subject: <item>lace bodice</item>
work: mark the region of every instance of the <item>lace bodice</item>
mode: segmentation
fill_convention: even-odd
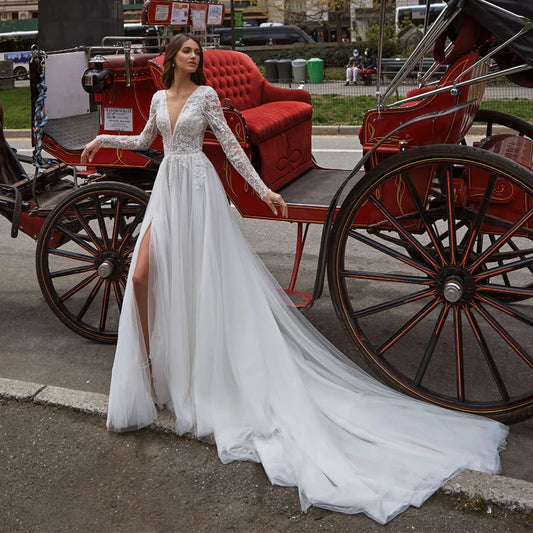
[[[150,108],[149,118],[142,132],[138,135],[99,135],[98,138],[104,147],[122,148],[132,150],[147,150],[156,138],[158,131],[162,134],[165,157],[172,154],[195,153],[201,151],[205,130],[208,124],[216,136],[229,160],[235,168],[262,198],[269,190],[256,172],[243,149],[235,138],[225,119],[218,97],[214,89],[208,86],[199,86],[189,97],[185,103],[176,122],[172,133],[165,90],[157,91],[153,96]]]

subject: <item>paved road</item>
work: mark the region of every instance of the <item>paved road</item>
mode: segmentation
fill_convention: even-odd
[[[124,438],[106,436],[101,420],[84,419],[81,415],[59,412],[49,408],[19,406],[8,403],[0,407],[0,454],[9,446],[26,450],[21,460],[15,452],[11,458],[22,468],[28,459],[42,478],[39,483],[26,481],[27,494],[33,494],[39,486],[47,486],[40,501],[43,506],[53,505],[55,492],[62,486],[57,479],[67,463],[70,474],[79,470],[80,486],[74,502],[81,514],[76,516],[73,509],[68,510],[66,517],[85,516],[82,511],[84,491],[102,491],[90,504],[98,507],[118,494],[122,500],[114,506],[110,503],[101,513],[102,520],[94,530],[105,530],[106,523],[113,526],[109,528],[128,530],[129,519],[146,515],[147,530],[168,530],[174,517],[186,524],[197,524],[197,531],[208,530],[218,513],[224,527],[240,531],[269,530],[313,531],[318,529],[346,531],[356,523],[334,514],[316,511],[304,518],[298,513],[295,493],[289,495],[267,484],[261,470],[252,465],[219,466],[213,449],[182,439],[158,436],[146,431]],[[21,234],[15,241],[9,237],[9,222],[0,219],[0,314],[3,322],[0,330],[1,362],[0,377],[107,394],[114,347],[91,343],[72,333],[49,310],[40,293],[34,270],[35,241]],[[239,219],[239,224],[246,237],[281,284],[286,286],[292,267],[292,251],[295,228],[292,224]],[[424,522],[421,514],[406,514],[407,521],[397,521],[391,531],[443,529],[449,531],[515,531],[516,521],[499,521],[480,516],[464,524],[454,509],[454,502],[438,495],[422,511],[428,521]],[[504,475],[533,482],[533,467],[530,458],[533,441],[533,419],[512,426],[507,451],[502,454]],[[358,157],[358,147],[353,137],[313,137],[313,149],[320,165],[349,168]],[[307,314],[310,321],[329,339],[345,353],[353,353],[353,347],[340,328],[327,292]],[[300,290],[312,290],[321,227],[313,227],[310,232],[298,284]],[[0,494],[0,509],[19,509],[28,498],[17,503],[7,487]],[[203,523],[198,513],[182,517],[182,506],[206,506]],[[28,530],[22,522],[16,527],[20,512],[12,511],[9,529]],[[169,487],[182,477],[186,488],[176,497]],[[105,469],[103,464],[110,465],[109,486],[98,478]],[[121,453],[131,453],[131,460],[141,458],[138,472]],[[148,511],[131,503],[136,498],[146,499]],[[12,140],[12,144],[22,149],[29,149],[27,141]],[[14,465],[9,474],[10,484],[20,474]],[[42,518],[35,509],[29,519],[34,525]],[[155,512],[161,497],[165,500],[164,514]],[[374,524],[362,517],[365,531],[373,531]],[[123,522],[104,521],[116,511]],[[196,467],[201,472],[205,472],[191,485]],[[236,515],[240,515],[250,527],[238,525]],[[80,458],[83,454],[88,462],[83,467]],[[48,528],[43,524],[42,531],[63,529]],[[171,463],[170,471],[165,470],[166,461]],[[89,471],[93,466],[96,472],[92,477]],[[190,472],[184,467],[191,460]],[[215,495],[225,491],[224,497]]]

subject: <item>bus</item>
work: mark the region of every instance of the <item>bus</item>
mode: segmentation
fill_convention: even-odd
[[[399,31],[409,24],[413,24],[416,26],[423,27],[426,14],[426,4],[421,5],[415,5],[399,7],[396,8],[395,20],[397,32]],[[430,5],[429,24],[435,21],[438,16],[446,6],[446,3],[434,3]]]
[[[29,78],[29,63],[32,56],[31,49],[33,45],[37,45],[38,31],[18,31],[16,32],[0,33],[0,60],[9,60],[13,61],[13,72],[16,79],[21,80]],[[162,44],[160,37],[163,34],[161,26],[144,26],[141,24],[126,24],[124,26],[124,33],[125,37],[133,37],[132,52],[153,51],[158,51]]]
[[[19,31],[17,32],[0,33],[0,59],[13,61],[13,71],[16,79],[27,79],[29,76],[29,64],[31,57],[31,47],[37,43],[37,31]]]

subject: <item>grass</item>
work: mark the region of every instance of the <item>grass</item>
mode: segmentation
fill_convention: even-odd
[[[4,127],[7,129],[26,129],[30,128],[31,120],[30,90],[28,86],[23,88],[5,89],[0,90],[0,104],[2,105],[4,113]]]
[[[376,100],[374,96],[313,95],[312,94],[313,116],[313,125],[360,125],[367,110],[375,108]],[[30,128],[30,92],[28,87],[23,88],[7,89],[0,90],[0,102],[4,110],[4,128],[9,129]],[[526,120],[533,120],[533,107],[528,99],[509,99],[507,100],[488,100],[482,103],[482,108],[503,111]]]
[[[338,95],[311,95],[311,101],[313,108],[313,125],[335,125],[339,124],[348,125],[360,125],[367,110],[376,107],[376,98],[373,96],[365,96],[349,97]]]
[[[507,100],[487,100],[482,103],[481,108],[489,110],[505,112],[519,118],[530,121],[533,120],[533,111],[531,101],[527,99],[511,99]]]

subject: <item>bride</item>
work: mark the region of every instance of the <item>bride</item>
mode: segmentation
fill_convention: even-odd
[[[133,430],[150,425],[157,416],[157,405],[175,412],[177,434],[214,435],[221,462],[244,460],[261,462],[271,483],[298,487],[302,510],[312,505],[347,513],[363,513],[383,524],[411,505],[420,506],[445,480],[464,468],[497,474],[500,468],[499,454],[507,435],[507,427],[492,420],[450,411],[407,397],[380,384],[351,362],[313,328],[290,303],[240,233],[216,171],[202,151],[204,131],[209,124],[233,165],[275,213],[287,218],[287,207],[281,196],[267,189],[228,128],[215,91],[204,84],[202,48],[193,36],[182,34],[175,36],[165,51],[163,81],[167,89],[154,93],[146,126],[139,136],[99,135],[84,148],[81,162],[90,162],[101,146],[140,150],[149,148],[159,131],[162,136],[165,155],[159,170],[134,253],[119,326],[119,335],[111,381],[107,427],[115,432]]]

